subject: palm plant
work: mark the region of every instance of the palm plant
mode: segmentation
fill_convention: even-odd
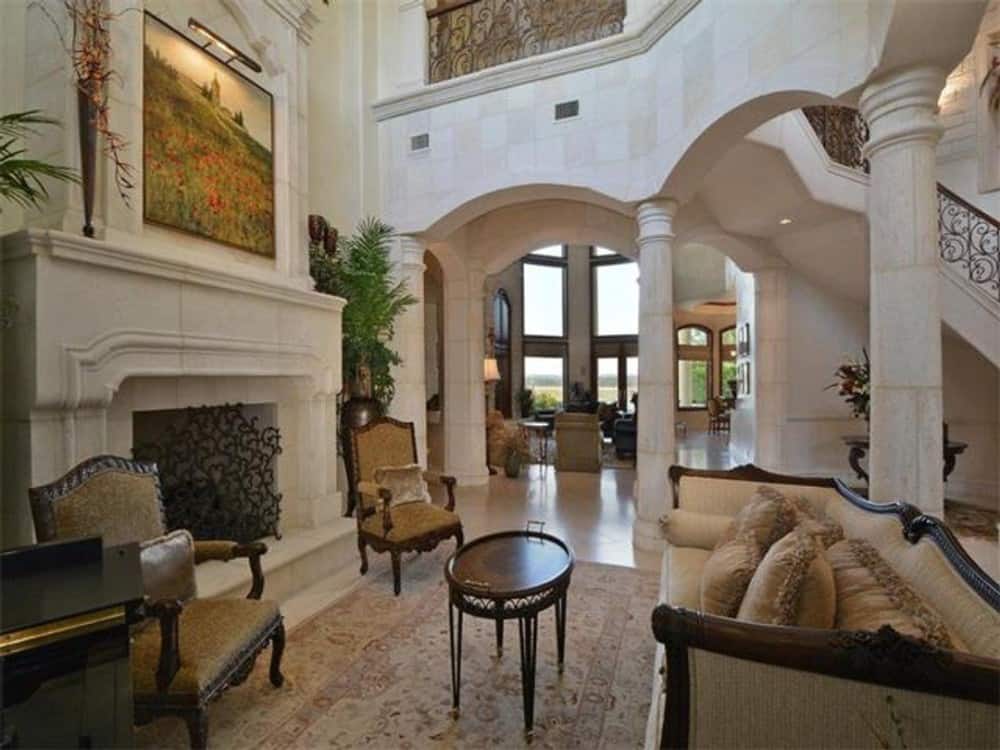
[[[39,160],[25,157],[26,149],[22,144],[23,138],[36,133],[38,125],[59,125],[56,120],[43,116],[39,110],[29,110],[0,116],[0,198],[25,207],[38,207],[49,195],[44,178],[73,182],[79,181],[76,171],[67,167],[55,165]]]
[[[378,401],[384,411],[395,395],[395,383],[391,368],[402,363],[398,353],[389,346],[395,331],[395,322],[406,309],[418,301],[407,290],[406,282],[394,279],[394,265],[389,256],[389,242],[395,230],[378,219],[369,217],[360,222],[354,235],[340,242],[340,253],[334,255],[317,248],[310,252],[311,272],[317,283],[317,290],[342,296],[347,300],[342,319],[344,369],[350,383]]]

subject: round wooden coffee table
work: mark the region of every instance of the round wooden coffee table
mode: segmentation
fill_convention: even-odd
[[[449,585],[449,631],[453,700],[452,715],[458,717],[461,673],[462,629],[463,614],[494,620],[496,625],[497,656],[502,656],[504,620],[518,620],[525,730],[530,737],[533,727],[535,670],[536,666],[538,613],[554,604],[559,671],[563,669],[565,649],[566,602],[574,558],[572,551],[566,543],[552,535],[537,531],[514,530],[490,534],[470,541],[454,553],[445,564],[445,575]]]

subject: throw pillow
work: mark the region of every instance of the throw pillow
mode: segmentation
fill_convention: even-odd
[[[968,650],[957,637],[949,631],[942,617],[922,600],[919,596],[892,568],[869,542],[859,539],[847,539],[833,545],[827,551],[827,557],[833,570],[837,592],[836,627],[840,629],[876,631],[883,625],[890,625],[899,633],[922,640],[934,646],[947,649]]]
[[[423,477],[423,469],[417,464],[408,464],[410,465],[379,467],[373,473],[374,481],[391,492],[391,506],[414,502],[430,502],[430,497],[427,485]]]
[[[186,601],[196,596],[196,589],[193,539],[189,531],[181,529],[140,543],[140,564],[145,594],[153,601],[168,599]]]
[[[791,499],[795,511],[797,526],[816,538],[822,543],[823,547],[827,548],[844,538],[843,528],[838,523],[827,517],[825,513],[816,510],[809,501],[801,497]]]
[[[761,485],[757,489],[751,499],[733,518],[729,528],[720,539],[719,546],[745,533],[751,534],[761,548],[762,555],[772,544],[792,530],[797,523],[795,507],[785,495],[771,486]]]
[[[762,552],[760,545],[750,530],[745,530],[735,538],[723,541],[715,549],[706,562],[702,572],[700,594],[701,609],[705,613],[730,617],[736,616],[747,588],[761,560]]]
[[[707,550],[713,550],[732,522],[732,517],[677,509],[669,511],[660,521],[661,528],[666,539],[671,545],[683,547],[694,547]]]
[[[737,614],[738,619],[772,625],[832,628],[835,620],[836,594],[832,569],[824,554],[821,542],[801,525],[772,545],[757,568],[750,581]]]

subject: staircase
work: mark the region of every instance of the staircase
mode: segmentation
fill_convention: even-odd
[[[940,251],[942,318],[947,325],[966,340],[995,365],[1000,367],[1000,222],[972,205],[952,191],[938,183],[939,246]],[[864,160],[862,147],[868,136],[867,124],[856,110],[845,107],[806,107],[802,112],[829,158],[835,163],[868,174],[868,162]]]

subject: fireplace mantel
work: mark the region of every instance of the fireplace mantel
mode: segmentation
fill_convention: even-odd
[[[4,332],[3,382],[4,462],[2,475],[5,544],[30,542],[31,527],[26,498],[27,487],[53,480],[85,457],[104,452],[125,453],[131,446],[131,410],[184,407],[243,401],[253,392],[256,401],[276,404],[283,435],[289,436],[279,471],[292,524],[309,527],[340,512],[335,449],[336,396],[341,384],[341,312],[344,300],[299,288],[300,281],[273,270],[238,263],[197,265],[143,250],[141,237],[132,244],[90,240],[58,231],[24,230],[0,239],[3,295],[16,297],[18,308],[11,328]],[[118,398],[127,384],[126,399]]]

